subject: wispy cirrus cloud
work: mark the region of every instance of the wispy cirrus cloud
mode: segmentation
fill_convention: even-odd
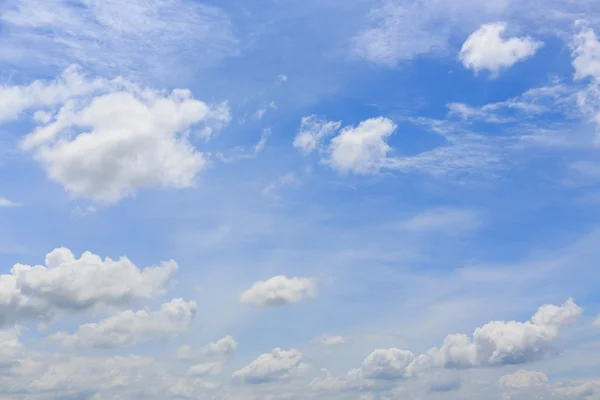
[[[189,0],[130,1],[106,0],[77,1],[61,0],[7,0],[0,8],[0,49],[3,63],[14,66],[27,64],[32,66],[63,68],[72,63],[77,63],[87,68],[103,73],[147,76],[163,78],[183,73],[187,64],[196,66],[209,65],[227,56],[236,54],[237,40],[234,35],[231,21],[226,13],[216,7]]]

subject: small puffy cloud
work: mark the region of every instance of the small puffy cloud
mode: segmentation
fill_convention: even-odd
[[[548,381],[548,377],[542,372],[520,370],[514,373],[502,376],[499,380],[499,383],[502,387],[509,388],[538,387],[546,385]]]
[[[395,380],[407,376],[409,367],[415,358],[415,355],[409,351],[396,348],[379,349],[372,352],[364,361],[359,371],[360,376],[365,379],[386,380]]]
[[[574,36],[572,44],[573,51],[572,53],[573,57],[572,64],[575,70],[575,79],[582,79],[587,77],[591,77],[600,82],[600,43],[593,29],[587,27],[583,21],[578,22],[580,29]]]
[[[19,207],[21,206],[21,204],[7,199],[2,197],[0,197],[0,208],[4,208]]]
[[[361,122],[356,126],[345,127],[337,136],[332,139],[329,148],[329,156],[326,162],[337,170],[343,173],[352,172],[360,174],[368,174],[377,173],[381,168],[385,166],[388,153],[391,151],[391,147],[386,143],[386,139],[396,131],[396,124],[388,118],[379,117],[366,120]]]
[[[159,310],[155,311],[140,310],[135,312],[131,310],[124,311],[117,315],[105,319],[97,323],[88,323],[79,327],[78,331],[72,334],[61,332],[53,335],[51,339],[60,342],[63,346],[90,348],[112,348],[133,345],[141,341],[156,338],[166,339],[187,330],[196,312],[196,303],[192,301],[187,302],[182,299],[175,299],[170,302],[163,304]]]
[[[176,357],[180,360],[185,361],[197,360],[201,359],[220,358],[228,356],[236,350],[238,343],[232,336],[227,336],[215,342],[209,343],[208,345],[195,349],[187,345],[182,346],[178,349]]]
[[[544,44],[530,37],[520,37],[504,38],[503,34],[506,29],[506,23],[493,23],[483,25],[469,36],[463,45],[459,54],[459,59],[465,67],[475,71],[488,70],[493,73],[496,74],[503,69],[511,67],[516,63],[534,55],[539,48]]]
[[[280,348],[275,348],[272,352],[263,354],[248,365],[237,371],[233,374],[233,378],[250,384],[259,384],[287,380],[300,375],[308,368],[308,365],[302,362],[302,353],[296,349],[284,350]]]
[[[316,284],[313,279],[296,277],[290,278],[281,275],[269,279],[269,280],[256,282],[247,290],[241,294],[240,300],[242,303],[266,306],[293,304],[314,296],[316,292]]]
[[[177,89],[169,93],[139,86],[122,78],[112,80],[88,79],[75,67],[70,67],[54,82],[37,81],[27,86],[0,86],[0,122],[18,118],[25,111],[33,111],[36,128],[22,139],[21,148],[30,153],[42,165],[50,179],[60,184],[72,195],[110,204],[132,195],[140,188],[159,187],[186,188],[194,185],[196,175],[206,164],[206,156],[195,149],[188,139],[189,133],[194,130],[198,135],[208,138],[220,127],[230,121],[228,106],[223,104],[212,106],[194,98],[188,90]]]
[[[60,312],[72,312],[88,310],[98,306],[123,306],[137,299],[149,298],[164,292],[164,288],[172,279],[179,268],[173,260],[164,262],[160,265],[141,269],[124,256],[116,260],[107,257],[103,260],[100,256],[86,251],[78,260],[68,248],[58,248],[46,255],[45,264],[33,266],[21,264],[14,265],[9,274],[0,274],[0,326],[28,320],[48,321]]]
[[[316,338],[311,341],[312,343],[323,344],[321,345],[331,346],[344,344],[346,340],[343,336],[326,336],[324,337]]]
[[[323,139],[333,135],[340,129],[341,123],[340,121],[329,121],[325,118],[314,115],[312,115],[302,118],[300,129],[293,142],[293,146],[305,155],[310,153],[319,147]]]

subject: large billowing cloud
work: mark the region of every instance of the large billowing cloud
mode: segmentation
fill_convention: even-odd
[[[196,303],[192,301],[187,302],[182,299],[175,299],[170,302],[163,304],[159,310],[153,311],[142,310],[136,311],[128,310],[95,323],[88,323],[83,325],[74,333],[61,332],[53,335],[52,339],[69,347],[100,348],[112,348],[133,345],[141,341],[156,338],[166,339],[187,330],[196,312]]]
[[[160,265],[141,269],[125,257],[115,260],[108,258],[103,259],[99,256],[86,251],[80,258],[76,258],[70,250],[65,248],[58,248],[47,254],[44,265],[33,266],[20,264],[14,265],[9,274],[0,274],[0,325],[6,325],[29,320],[47,322],[59,313],[83,311],[100,306],[124,306],[137,299],[147,299],[161,293],[177,272],[178,266],[173,260],[164,262]]]
[[[502,36],[506,29],[506,23],[483,24],[479,29],[470,35],[462,46],[459,57],[464,66],[477,72],[483,70],[487,70],[493,73],[497,73],[503,69],[513,66],[516,63],[534,55],[538,49],[542,46],[542,43],[529,37],[519,37],[505,38]]]
[[[193,138],[209,138],[221,126],[229,122],[229,111],[225,104],[211,106],[194,98],[188,90],[177,89],[169,93],[139,86],[121,78],[111,80],[86,78],[76,67],[69,67],[57,80],[49,82],[36,81],[27,86],[0,86],[0,102],[3,106],[0,112],[0,122],[17,119],[26,111],[32,112],[36,128],[22,139],[21,149],[31,153],[44,169],[50,179],[60,184],[73,196],[82,197],[105,203],[115,203],[125,196],[133,196],[139,188],[160,187],[184,188],[194,186],[196,174],[205,167],[208,158],[191,144]]]

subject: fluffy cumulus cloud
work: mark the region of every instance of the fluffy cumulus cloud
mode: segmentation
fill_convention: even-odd
[[[391,151],[391,147],[386,143],[387,138],[393,134],[396,129],[396,124],[388,118],[379,117],[366,120],[361,122],[356,126],[350,126],[346,127],[335,137],[331,141],[329,148],[329,156],[326,162],[336,169],[343,173],[352,172],[360,174],[369,174],[378,172],[381,168],[385,166],[388,153]]]
[[[423,363],[435,366],[450,368],[465,368],[512,364],[522,364],[538,360],[548,354],[554,342],[558,337],[560,329],[571,324],[582,314],[582,309],[570,299],[561,306],[545,305],[539,308],[530,321],[523,322],[511,321],[493,321],[475,330],[472,339],[463,334],[448,335],[441,347],[432,349],[425,355],[420,356],[414,367],[418,369]]]
[[[153,311],[142,310],[136,311],[129,310],[125,311],[96,323],[88,323],[83,325],[73,334],[62,332],[53,335],[52,339],[69,347],[102,348],[114,348],[124,346],[133,345],[143,340],[158,338],[166,339],[187,330],[196,312],[196,303],[192,301],[187,302],[181,299],[175,299],[170,302],[163,304],[159,310]]]
[[[177,359],[184,361],[190,361],[214,358],[220,358],[228,356],[236,350],[238,343],[232,336],[227,336],[215,342],[210,343],[202,347],[195,349],[188,345],[180,346],[176,355]]]
[[[493,73],[497,73],[501,70],[512,66],[518,62],[534,55],[538,49],[542,46],[542,43],[530,37],[517,37],[507,38],[503,37],[506,27],[506,23],[494,23],[483,25],[476,31],[471,34],[464,43],[459,54],[459,58],[465,67],[476,71],[487,70]]]
[[[70,250],[65,248],[58,248],[47,254],[44,265],[33,266],[20,264],[14,265],[8,274],[0,274],[0,326],[28,320],[49,321],[57,314],[63,312],[72,312],[89,310],[98,306],[121,306],[126,305],[137,299],[149,298],[161,293],[174,276],[178,268],[177,264],[171,260],[156,266],[140,269],[125,256],[116,260],[108,258],[103,259],[99,256],[86,251],[80,258],[76,258]]]
[[[393,387],[392,381],[419,377],[426,373],[437,371],[519,364],[524,364],[538,360],[549,354],[553,343],[558,337],[559,329],[573,323],[582,314],[582,309],[570,299],[560,306],[546,305],[539,308],[529,322],[515,322],[493,321],[475,330],[472,338],[464,334],[452,334],[447,336],[441,348],[434,348],[423,354],[415,354],[410,351],[398,348],[376,349],[367,356],[359,368],[351,370],[343,376],[335,377],[326,371],[325,377],[314,379],[310,386],[317,390],[339,390],[358,389],[381,390]],[[522,372],[503,379],[505,386],[514,386],[522,382],[531,383],[542,378]],[[454,377],[441,380],[439,391],[460,389],[461,383]]]
[[[255,282],[250,288],[241,294],[240,301],[244,303],[265,306],[282,305],[296,303],[314,296],[316,293],[316,284],[313,279],[296,277],[289,278],[285,276],[279,275],[264,281]]]
[[[240,369],[233,374],[233,378],[250,384],[258,384],[286,380],[300,376],[309,366],[302,362],[303,354],[296,349],[284,350],[280,348],[275,348],[272,352],[263,354],[246,366]]]
[[[314,115],[301,118],[301,126],[293,142],[293,146],[304,154],[308,154],[310,153],[319,147],[323,139],[333,135],[340,129],[341,123],[340,121],[329,121],[325,118]]]
[[[77,67],[69,67],[57,80],[49,82],[36,81],[27,86],[0,86],[0,96],[3,107],[0,113],[0,122],[16,119],[26,111],[33,112],[35,129],[22,139],[21,148],[33,155],[46,171],[50,179],[60,184],[73,196],[89,198],[99,202],[114,203],[124,197],[133,195],[138,188],[159,187],[183,188],[193,186],[196,175],[206,164],[206,156],[195,148],[190,140],[190,134],[207,139],[230,119],[227,106],[223,104],[212,106],[194,98],[188,90],[177,89],[169,93],[138,86],[121,78],[111,80],[86,78]]]

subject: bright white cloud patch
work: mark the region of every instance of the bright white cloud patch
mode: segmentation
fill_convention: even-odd
[[[46,171],[50,179],[63,185],[67,191],[75,196],[89,198],[99,202],[114,203],[123,197],[133,195],[138,188],[157,187],[183,188],[193,186],[196,174],[206,165],[206,157],[195,148],[188,139],[191,130],[205,138],[210,137],[218,127],[229,122],[229,112],[225,105],[210,106],[194,98],[189,91],[180,89],[167,93],[141,87],[120,78],[110,81],[101,79],[89,80],[73,66],[54,82],[37,81],[28,86],[6,86],[0,88],[0,102],[4,103],[0,116],[0,121],[16,119],[25,111],[35,111],[37,127],[22,140],[21,148],[31,153]],[[39,117],[41,111],[45,118]]]
[[[259,281],[253,284],[249,289],[242,293],[240,300],[243,303],[266,306],[292,304],[311,297],[315,295],[316,291],[316,284],[313,279],[296,277],[290,278],[283,276],[276,276],[265,281]]]
[[[128,310],[114,316],[105,319],[97,323],[88,323],[80,326],[77,332],[70,334],[63,332],[52,335],[51,339],[59,342],[65,346],[72,347],[95,348],[112,348],[133,345],[141,341],[156,338],[165,339],[187,330],[196,312],[196,303],[192,301],[187,302],[181,299],[175,299],[170,302],[163,304],[159,310],[155,311],[142,310],[136,311]]]
[[[0,22],[3,26],[4,34],[0,36],[0,52],[4,61],[20,67],[48,66],[61,68],[74,62],[99,72],[116,71],[130,75],[146,75],[167,79],[179,77],[189,65],[202,66],[210,65],[222,58],[236,53],[237,41],[233,35],[231,23],[228,16],[217,8],[204,5],[197,1],[181,0],[165,0],[155,1],[133,0],[125,2],[117,0],[6,0],[0,9]]]
[[[258,384],[286,380],[299,376],[308,366],[302,362],[302,353],[295,349],[285,350],[276,347],[272,352],[260,355],[257,359],[234,373],[232,378],[251,384]]]
[[[520,37],[504,38],[503,34],[507,28],[505,23],[484,24],[476,31],[469,36],[463,45],[460,52],[459,57],[464,66],[477,72],[483,70],[488,70],[493,73],[497,73],[501,70],[510,67],[516,63],[534,55],[538,49],[542,46],[542,43],[530,37]]]
[[[387,138],[393,134],[396,129],[394,122],[387,118],[381,117],[366,120],[361,122],[356,126],[345,127],[337,136],[332,139],[329,148],[329,156],[326,162],[336,169],[343,173],[352,172],[360,174],[368,174],[377,173],[381,168],[385,166],[388,153],[391,151],[391,147],[386,143]]]
[[[0,326],[28,320],[49,321],[58,313],[84,311],[97,306],[124,306],[137,299],[150,298],[163,292],[165,287],[172,279],[179,268],[173,260],[165,262],[158,266],[141,269],[125,257],[114,260],[107,258],[103,260],[97,255],[86,251],[78,260],[69,249],[63,248],[54,250],[46,256],[45,265],[32,266],[20,264],[14,265],[9,274],[0,274]]]
[[[560,329],[573,323],[582,313],[582,309],[570,299],[561,306],[545,305],[539,308],[530,321],[525,322],[509,321],[493,321],[475,330],[472,339],[463,334],[455,334],[447,336],[442,347],[431,349],[426,355],[420,356],[415,365],[417,369],[424,364],[450,368],[465,368],[512,364],[522,364],[534,361],[546,356],[551,349],[554,342],[558,337]]]
[[[220,358],[228,356],[236,350],[238,343],[230,336],[226,336],[218,341],[199,348],[195,349],[188,345],[181,346],[177,352],[177,359],[184,361],[189,361],[213,358]]]
[[[573,58],[572,63],[575,70],[575,79],[582,79],[587,77],[591,77],[600,82],[600,43],[597,38],[595,32],[590,28],[586,26],[583,22],[578,22],[582,29],[574,35],[572,46],[573,46]]]
[[[300,129],[293,142],[293,146],[303,153],[307,155],[319,147],[323,139],[333,135],[338,131],[341,125],[341,121],[329,121],[325,118],[314,115],[312,115],[302,118]]]

